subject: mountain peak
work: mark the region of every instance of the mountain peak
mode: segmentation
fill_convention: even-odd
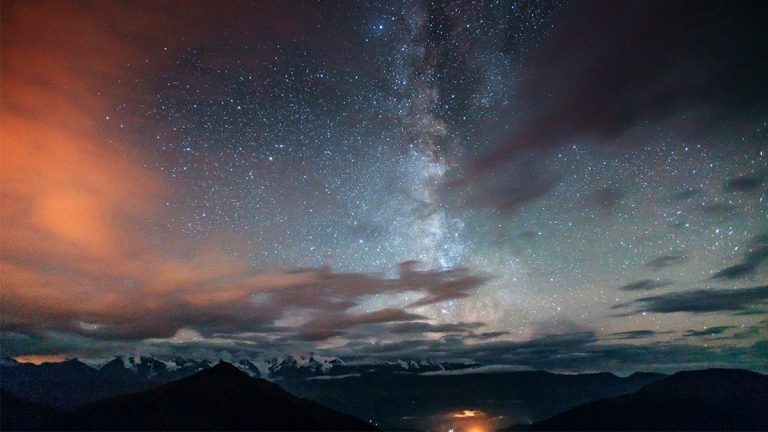
[[[678,379],[689,379],[692,377],[705,377],[710,379],[715,378],[720,378],[724,377],[731,378],[736,378],[738,377],[745,378],[764,376],[758,373],[742,369],[722,368],[709,368],[709,369],[686,371],[679,371],[673,374],[672,377]]]
[[[765,396],[768,392],[768,376],[744,370],[724,369],[710,369],[695,371],[682,371],[649,383],[636,392],[610,398],[595,400],[565,411],[546,420],[536,422],[526,430],[765,430],[768,425],[768,416],[763,408],[765,404]]]
[[[166,383],[148,390],[104,399],[85,406],[73,413],[71,429],[110,430],[341,430],[375,430],[373,426],[360,420],[331,410],[308,400],[294,396],[277,385],[261,379],[254,379],[231,363],[220,360],[218,364],[183,379]]]
[[[198,375],[214,376],[219,377],[241,377],[250,378],[250,376],[237,367],[231,363],[221,360],[219,363],[207,369],[205,369],[198,373]]]

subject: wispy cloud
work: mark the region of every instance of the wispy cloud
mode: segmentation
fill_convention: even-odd
[[[664,255],[655,258],[645,263],[646,267],[655,271],[657,271],[669,267],[680,265],[686,262],[687,258],[682,255]]]
[[[622,138],[645,122],[675,123],[675,128],[688,135],[701,136],[726,122],[760,117],[753,115],[768,109],[764,94],[768,91],[762,72],[768,65],[760,53],[764,46],[763,24],[757,17],[766,13],[763,4],[734,9],[713,2],[702,8],[691,8],[684,2],[601,2],[574,2],[562,12],[551,33],[533,51],[522,69],[516,99],[525,111],[517,112],[507,137],[494,150],[480,156],[467,171],[468,182],[479,187],[471,189],[477,196],[470,204],[494,206],[501,210],[515,211],[521,206],[544,195],[558,184],[556,172],[541,169],[532,153],[545,155],[555,149],[583,140],[606,145],[624,145]],[[756,188],[754,179],[740,179],[730,185],[738,191]],[[599,201],[608,204],[617,202],[617,195],[611,194]],[[526,161],[518,172],[508,168],[518,160]],[[710,212],[733,211],[721,206],[701,209]],[[516,184],[533,184],[531,189],[515,188]],[[496,200],[484,199],[493,192],[497,191]],[[681,199],[689,198],[692,193],[685,193]]]
[[[38,336],[51,332],[111,342],[173,337],[182,329],[206,336],[254,331],[274,332],[275,322],[289,314],[324,326],[328,334],[371,322],[409,321],[423,316],[403,311],[398,317],[385,310],[357,316],[349,311],[367,296],[377,294],[416,293],[411,308],[469,296],[490,277],[459,268],[421,271],[416,262],[403,262],[395,279],[363,273],[337,273],[328,268],[255,268],[251,258],[262,246],[253,246],[226,229],[214,230],[202,241],[181,231],[170,222],[186,217],[185,208],[168,206],[168,202],[184,198],[184,192],[158,169],[148,169],[158,157],[149,146],[138,145],[148,138],[136,126],[152,121],[144,112],[134,113],[114,106],[144,106],[147,97],[154,97],[151,88],[143,88],[137,76],[158,76],[179,57],[168,54],[181,46],[194,46],[222,28],[235,32],[247,25],[255,38],[263,34],[276,42],[314,31],[292,18],[292,6],[262,5],[255,14],[249,6],[233,3],[217,8],[195,1],[176,11],[147,3],[140,7],[119,3],[51,3],[42,8],[32,3],[3,4],[2,95],[2,157],[0,161],[0,218],[7,229],[0,230],[0,271],[2,275],[0,329]],[[291,327],[306,338],[310,328]],[[245,66],[256,70],[264,65],[254,64]],[[121,82],[140,83],[122,87]]]
[[[667,281],[663,281],[648,279],[643,279],[624,285],[619,288],[624,291],[644,291],[651,290],[666,286],[671,285],[671,282]]]
[[[748,251],[744,254],[741,262],[732,266],[723,269],[715,273],[711,279],[725,279],[729,280],[743,278],[754,274],[759,267],[768,260],[768,234],[761,234],[753,237],[748,244]]]
[[[718,312],[737,312],[758,308],[768,302],[768,286],[756,286],[748,288],[718,289],[701,289],[688,291],[676,292],[654,296],[644,297],[637,299],[628,304],[617,306],[620,307],[635,306],[638,312],[670,313],[679,312],[699,313]]]

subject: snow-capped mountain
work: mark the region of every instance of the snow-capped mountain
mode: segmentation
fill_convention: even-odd
[[[441,363],[436,361],[430,360],[422,360],[418,361],[412,360],[408,361],[400,360],[393,362],[398,365],[405,370],[417,370],[421,369],[434,370],[434,369],[441,370],[445,370],[445,366]]]
[[[13,359],[2,359],[0,366],[1,383],[3,388],[28,399],[55,407],[68,409],[100,398],[144,390],[189,376],[215,365],[218,361],[156,356],[118,356],[110,358],[73,359],[62,362],[40,364],[20,363]],[[416,361],[399,360],[395,361],[363,360],[344,361],[338,358],[308,353],[268,357],[259,359],[241,358],[227,361],[253,378],[262,378],[276,382],[290,389],[300,389],[305,386],[323,381],[373,378],[390,374],[401,374],[416,375],[426,372],[465,368],[471,365],[442,363],[428,360]],[[63,391],[49,391],[52,386]]]
[[[312,353],[293,356],[289,355],[284,357],[274,357],[262,363],[268,375],[279,375],[288,371],[295,370],[301,370],[308,371],[314,374],[323,373],[327,373],[335,366],[344,365],[343,361],[334,357],[329,357],[319,356]]]
[[[285,355],[259,359],[243,358],[229,361],[235,366],[252,377],[257,378],[275,379],[279,380],[288,377],[311,376],[329,373],[333,368],[345,364],[340,358],[321,356],[309,353],[305,354]],[[207,360],[186,359],[177,357],[173,358],[167,358],[151,356],[119,356],[111,358],[88,359],[83,361],[88,366],[98,371],[119,374],[129,372],[145,379],[151,380],[162,377],[168,374],[179,375],[187,375],[212,366],[218,363]]]
[[[249,375],[250,377],[255,378],[261,378],[262,376],[261,370],[252,362],[246,359],[242,359],[233,362],[232,364],[242,371]]]
[[[123,374],[128,373],[149,380],[153,380],[170,374],[175,378],[193,373],[206,368],[210,367],[214,364],[207,360],[198,360],[178,358],[163,358],[151,356],[118,356],[108,359],[87,359],[81,361],[90,367],[98,371],[102,374]]]

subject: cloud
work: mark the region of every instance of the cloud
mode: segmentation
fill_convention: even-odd
[[[689,187],[679,191],[672,195],[671,199],[674,201],[685,201],[690,199],[697,195],[701,191],[698,189]]]
[[[629,305],[637,306],[637,312],[673,313],[678,312],[700,313],[717,312],[735,312],[751,310],[759,307],[768,301],[768,286],[756,286],[748,288],[720,289],[703,289],[680,292],[676,292],[654,296],[640,298],[627,305],[621,305],[617,307],[625,307]]]
[[[507,365],[485,365],[476,367],[466,368],[451,370],[443,370],[422,372],[417,375],[428,376],[448,376],[465,375],[484,374],[503,373],[527,371],[535,370],[529,366]]]
[[[402,263],[399,278],[387,278],[361,273],[334,273],[329,268],[300,269],[255,273],[243,262],[218,252],[187,261],[179,262],[162,261],[157,265],[147,262],[148,275],[131,274],[134,287],[128,286],[119,273],[93,287],[90,275],[80,278],[52,276],[40,280],[34,271],[28,280],[20,279],[21,269],[13,269],[3,294],[2,328],[27,328],[54,329],[108,339],[137,339],[171,337],[181,328],[194,329],[204,335],[253,331],[271,332],[275,322],[290,313],[293,317],[308,316],[309,322],[295,329],[303,340],[318,340],[340,335],[343,331],[359,325],[398,321],[423,320],[427,317],[395,309],[388,309],[361,315],[352,315],[347,312],[367,296],[410,292],[422,294],[422,298],[407,306],[416,307],[468,296],[487,280],[462,269],[416,270],[414,262]],[[67,296],[79,291],[84,298],[68,301]]]
[[[632,339],[642,339],[652,337],[658,334],[656,331],[650,330],[631,330],[633,331],[628,331],[612,333],[609,335],[609,339],[625,340]]]
[[[463,268],[458,268],[445,270],[421,271],[416,271],[417,261],[409,261],[399,264],[400,276],[399,280],[402,285],[398,290],[420,289],[426,291],[427,295],[412,303],[407,307],[420,307],[445,301],[459,299],[468,297],[478,288],[491,279],[489,275],[473,274]]]
[[[141,76],[162,76],[168,65],[180,60],[177,54],[228,31],[248,30],[254,40],[292,41],[299,34],[312,35],[312,29],[294,19],[292,6],[261,6],[256,15],[244,12],[250,6],[231,3],[212,9],[202,1],[168,12],[162,5],[113,3],[7,2],[3,4],[0,130],[3,146],[0,158],[0,239],[0,324],[3,352],[75,352],[87,350],[130,351],[140,342],[149,349],[192,351],[233,349],[248,352],[276,349],[299,337],[310,342],[348,335],[360,327],[413,329],[424,324],[420,307],[471,296],[491,277],[462,268],[419,270],[416,262],[403,262],[396,278],[364,273],[341,273],[328,268],[255,269],[249,257],[264,251],[240,241],[235,233],[216,232],[203,244],[170,228],[168,222],[185,217],[184,210],[169,208],[165,202],[183,200],[185,194],[160,171],[147,169],[157,159],[142,130],[147,100],[155,99],[154,88]],[[582,57],[586,69],[562,70],[550,67],[545,46],[534,57],[522,85],[521,100],[531,102],[530,114],[522,116],[522,126],[485,168],[482,160],[468,170],[464,184],[474,191],[467,204],[513,211],[545,195],[560,183],[562,175],[551,171],[540,155],[579,135],[610,136],[612,113],[623,113],[616,103],[623,95],[612,81],[592,104],[570,96],[569,79],[595,81],[595,71],[611,63],[610,59]],[[358,339],[348,345],[372,352],[499,358],[556,366],[578,363],[578,358],[603,355],[592,344],[598,338],[590,332],[544,336],[521,342],[492,341],[506,332],[473,333],[476,323],[422,325],[424,332],[460,333],[472,346],[455,337],[436,342],[366,345]],[[412,303],[366,313],[352,312],[371,295],[415,294]],[[554,95],[537,98],[537,68],[553,72],[541,89]],[[196,62],[213,66],[223,63],[216,52],[201,50]],[[370,226],[350,233],[375,242],[380,227]],[[601,201],[612,206],[622,198],[609,190]],[[585,54],[592,44],[611,40],[597,37],[575,51]],[[351,51],[333,46],[323,53],[348,56]],[[569,39],[559,32],[546,44],[555,46]],[[181,87],[195,83],[196,76],[181,76]],[[637,112],[638,101],[626,97],[629,111]],[[574,87],[575,91],[590,95],[594,88]],[[578,112],[586,103],[588,109],[586,123]],[[257,73],[260,61],[244,66]],[[170,55],[145,55],[165,48]],[[220,98],[215,88],[202,96]],[[268,58],[249,51],[247,58]],[[601,19],[595,32],[605,32]],[[607,14],[619,6],[608,3]],[[746,60],[763,61],[757,55]]]
[[[306,378],[307,381],[316,380],[331,380],[351,378],[356,378],[361,376],[361,374],[359,373],[350,373],[352,374],[334,375],[328,375],[314,376]]]
[[[351,358],[388,358],[392,359],[429,358],[448,361],[466,359],[482,364],[495,365],[512,365],[511,369],[526,368],[554,371],[612,371],[625,374],[641,370],[673,372],[683,369],[715,367],[732,367],[736,362],[742,367],[760,371],[767,371],[764,356],[768,354],[768,343],[759,340],[748,346],[707,346],[665,342],[637,344],[606,342],[591,331],[551,335],[534,335],[527,341],[501,341],[467,344],[461,341],[419,340],[380,342],[353,341],[334,351],[338,355],[345,355]]]
[[[313,345],[305,346],[320,355],[341,356],[347,363],[364,362],[374,359],[434,359],[439,361],[472,362],[491,366],[471,372],[483,373],[504,372],[528,369],[576,372],[611,371],[622,374],[638,371],[674,372],[678,370],[713,367],[732,367],[736,364],[749,369],[766,372],[765,357],[768,353],[768,344],[765,339],[765,321],[747,328],[742,341],[753,340],[752,344],[732,346],[707,346],[673,342],[651,342],[638,345],[621,342],[622,336],[640,337],[649,333],[619,332],[617,339],[607,340],[590,331],[560,334],[534,334],[528,340],[469,343],[465,340],[417,339],[387,341],[380,339],[351,340],[342,346],[324,349]],[[137,351],[143,354],[170,355],[198,358],[220,358],[224,356],[260,356],[293,350],[299,345],[272,340],[235,344],[230,340],[214,341],[207,339],[192,343],[162,342],[158,341],[146,342],[139,347],[121,342],[100,342],[84,337],[64,336],[48,333],[32,343],[28,337],[16,336],[6,339],[6,331],[3,335],[2,355],[17,355],[29,352],[31,345],[40,353],[58,354],[63,352],[93,355],[111,355]]]
[[[497,338],[503,336],[508,335],[511,333],[504,331],[495,331],[491,332],[485,332],[477,334],[470,336],[472,339],[483,340],[488,340]]]
[[[529,104],[522,129],[505,150],[529,145],[548,146],[561,144],[563,140],[586,135],[602,137],[616,136],[641,121],[672,115],[695,106],[705,106],[722,116],[731,117],[734,110],[766,106],[762,95],[768,90],[762,72],[767,64],[765,59],[753,57],[766,45],[762,35],[762,23],[753,14],[765,12],[763,6],[738,10],[714,3],[692,7],[684,2],[658,4],[604,1],[574,5],[563,13],[553,32],[534,53],[521,82],[521,98]]]
[[[622,189],[617,187],[609,186],[595,191],[591,196],[592,202],[597,206],[604,209],[612,209],[626,196],[626,192]]]
[[[661,281],[649,279],[643,279],[624,285],[619,288],[624,291],[637,291],[644,290],[644,291],[656,289],[662,287],[671,285],[671,282],[665,281]]]
[[[275,41],[291,40],[298,34],[312,34],[314,28],[305,28],[291,16],[291,7],[261,6],[256,17],[247,5],[229,4],[212,9],[202,2],[174,11],[147,4],[139,8],[119,3],[53,4],[17,3],[3,5],[1,137],[4,145],[0,161],[0,217],[5,228],[0,231],[0,271],[4,275],[0,295],[0,330],[34,335],[53,334],[106,343],[175,337],[180,330],[197,332],[204,337],[242,332],[263,332],[273,339],[297,331],[296,327],[277,333],[275,321],[292,316],[305,320],[342,319],[336,326],[348,326],[365,317],[348,317],[349,311],[367,296],[382,294],[417,293],[416,307],[469,296],[489,278],[463,269],[418,270],[416,262],[404,263],[396,279],[360,273],[336,273],[327,268],[297,269],[255,269],[249,259],[258,249],[225,230],[211,233],[204,243],[171,227],[171,221],[186,218],[188,209],[165,205],[171,201],[183,201],[186,193],[160,171],[147,169],[158,156],[148,145],[141,127],[148,121],[146,113],[115,110],[115,106],[143,106],[154,94],[137,76],[162,76],[179,58],[180,49],[207,43],[224,28],[234,32],[247,26],[253,37],[266,36]],[[202,50],[198,61],[216,64],[216,54]],[[303,337],[328,337],[339,329],[327,328],[325,336],[302,331]],[[260,64],[243,65],[257,74]],[[358,233],[374,240],[374,230]],[[178,77],[182,81],[194,81],[195,77]],[[401,319],[422,317],[413,313]]]
[[[394,334],[428,333],[469,333],[476,329],[484,326],[486,324],[477,322],[467,323],[432,324],[424,322],[410,322],[406,323],[398,324],[389,328],[389,331]]]
[[[745,339],[766,340],[768,337],[768,320],[761,320],[755,325],[744,327],[739,328],[739,330],[734,332],[730,337],[734,339]]]
[[[538,171],[535,165],[504,179],[510,161],[530,158],[531,151],[543,156],[555,149],[578,142],[621,146],[627,134],[647,124],[666,125],[687,136],[700,137],[705,144],[716,143],[707,137],[712,131],[727,125],[758,125],[762,114],[768,109],[768,84],[762,75],[768,64],[763,53],[767,48],[760,18],[768,12],[762,3],[736,9],[720,3],[613,1],[574,2],[559,13],[550,33],[535,47],[522,64],[514,104],[518,109],[510,119],[508,136],[500,138],[500,144],[476,159],[465,172],[472,183],[484,184],[483,176],[501,181],[487,181],[488,188],[480,188],[479,199],[470,202],[478,205],[491,204],[489,189],[500,191],[501,210],[514,209],[545,194],[555,183],[535,182],[532,193],[515,193],[510,200],[504,192],[524,177]]]
[[[234,233],[223,230],[211,233],[204,243],[174,228],[172,222],[189,218],[190,209],[166,204],[185,201],[187,192],[154,166],[160,158],[145,130],[161,128],[148,116],[147,101],[156,99],[155,77],[164,76],[193,51],[198,63],[213,66],[223,62],[215,50],[198,49],[226,37],[228,32],[281,43],[305,35],[308,46],[332,57],[340,51],[315,43],[317,28],[296,20],[294,6],[264,4],[255,10],[247,4],[229,3],[212,9],[206,2],[191,2],[180,9],[161,4],[8,2],[3,4],[1,106],[0,202],[0,271],[3,277],[0,295],[0,330],[34,336],[31,346],[45,334],[69,335],[73,338],[107,343],[150,338],[172,338],[183,329],[206,335],[258,330],[271,331],[276,320],[297,309],[308,315],[343,313],[364,297],[376,293],[421,292],[423,305],[470,295],[484,279],[464,269],[420,272],[412,264],[408,282],[361,274],[336,274],[327,269],[255,269],[247,257],[261,252]],[[275,44],[247,48],[241,66],[256,77],[265,65],[248,59],[274,56]],[[199,88],[196,76],[178,76],[181,88]],[[357,234],[375,240],[375,228]],[[232,46],[224,55],[237,56],[242,48]],[[204,97],[221,97],[213,88]],[[258,303],[268,297],[273,304]]]
[[[743,278],[754,274],[761,265],[768,260],[768,234],[761,234],[753,236],[748,245],[748,251],[743,256],[741,263],[728,267],[717,272],[712,277],[712,279],[724,279],[729,280]]]
[[[653,259],[645,263],[645,266],[655,271],[661,270],[661,269],[674,266],[679,265],[686,262],[687,258],[681,255],[664,255]]]
[[[471,358],[480,363],[504,363],[519,364],[511,359],[529,356],[544,357],[570,351],[577,352],[581,347],[598,341],[597,335],[589,330],[580,332],[560,334],[534,335],[529,340],[521,341],[497,341],[475,344],[465,344],[461,339],[441,340],[403,340],[391,342],[379,342],[371,343],[364,341],[352,341],[339,349],[340,353],[347,353],[357,356],[368,356],[386,358]]]
[[[298,327],[298,337],[303,340],[321,340],[336,336],[342,335],[344,330],[350,329],[358,326],[403,321],[424,320],[428,318],[424,316],[407,312],[405,310],[392,308],[387,308],[376,311],[357,315],[349,314],[324,315],[310,320]]]
[[[725,191],[736,192],[744,192],[746,193],[755,191],[759,189],[764,181],[764,176],[753,175],[751,176],[741,176],[728,180],[725,186]]]
[[[122,320],[133,299],[142,295],[143,271],[156,271],[158,255],[155,243],[147,241],[139,233],[156,232],[157,226],[152,220],[164,217],[163,201],[170,193],[164,179],[144,169],[142,152],[121,150],[121,145],[129,142],[127,135],[117,135],[120,144],[108,142],[104,135],[114,133],[114,125],[105,120],[105,113],[112,113],[109,97],[132,99],[112,83],[124,77],[120,63],[138,60],[131,46],[115,37],[85,10],[57,2],[44,10],[36,10],[32,4],[15,3],[3,9],[3,103],[1,108],[3,152],[0,161],[0,218],[7,229],[0,230],[0,268],[4,277],[2,294],[3,326],[48,321],[98,320],[100,315],[110,313]],[[69,38],[86,31],[90,37]],[[99,291],[105,283],[113,288]]]
[[[488,207],[507,213],[514,213],[522,206],[543,197],[559,184],[563,177],[560,173],[553,172],[544,162],[542,156],[531,153],[519,155],[515,158],[505,162],[494,169],[482,173],[468,170],[463,178],[448,184],[448,188],[465,189],[469,192],[464,204],[468,207]]]
[[[735,328],[734,326],[715,326],[713,327],[709,327],[702,330],[688,330],[684,333],[683,337],[690,337],[713,336],[720,336],[724,334],[729,330]]]
[[[168,227],[170,221],[184,216],[184,210],[171,210],[165,203],[181,197],[166,177],[145,168],[155,155],[138,150],[142,132],[120,127],[114,100],[129,102],[142,96],[142,88],[131,87],[135,95],[114,83],[132,81],[133,73],[161,72],[163,65],[147,65],[141,52],[159,47],[151,29],[163,29],[163,43],[171,53],[178,44],[194,45],[222,27],[215,24],[227,19],[216,12],[205,14],[199,4],[180,12],[148,14],[149,24],[132,27],[133,7],[117,4],[89,4],[82,7],[60,2],[39,9],[33,4],[15,3],[3,9],[3,69],[1,113],[3,150],[0,162],[0,218],[7,229],[0,230],[0,271],[3,275],[3,288],[0,292],[0,328],[6,331],[55,332],[102,341],[172,338],[180,329],[192,329],[204,335],[260,330],[271,331],[275,321],[298,309],[309,316],[344,313],[365,297],[376,294],[422,293],[414,307],[469,296],[489,278],[463,269],[417,270],[415,262],[405,263],[397,279],[354,273],[334,273],[329,268],[256,270],[246,257],[258,251],[229,232],[213,233],[204,244]],[[267,7],[259,9],[262,30],[277,40],[293,31],[287,23],[294,21]],[[187,37],[184,29],[200,23],[197,35]]]
[[[703,203],[693,209],[706,216],[713,217],[723,217],[731,215],[736,211],[737,207],[731,203],[723,202],[716,202],[712,203]]]
[[[755,267],[743,264],[738,264],[726,268],[715,273],[712,277],[712,279],[736,279],[744,277],[749,275],[754,272],[754,268]]]

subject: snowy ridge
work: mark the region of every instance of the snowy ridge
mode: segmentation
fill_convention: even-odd
[[[289,355],[282,357],[276,357],[260,362],[259,368],[267,377],[291,370],[304,370],[316,373],[327,373],[335,366],[345,364],[341,359],[334,357],[319,356],[312,353],[307,354]]]
[[[443,363],[432,360],[390,360],[356,359],[344,361],[336,357],[318,355],[312,352],[299,354],[254,358],[239,358],[226,360],[251,377],[278,381],[287,380],[325,379],[319,377],[352,377],[370,373],[393,373],[438,374],[443,373],[458,374],[457,369],[469,369],[480,365],[472,363]],[[81,361],[90,368],[112,376],[134,375],[141,379],[153,381],[183,377],[214,365],[217,361],[186,359],[178,357],[158,357],[150,355],[120,356],[108,358],[89,358]],[[17,364],[15,359],[2,359],[2,366],[9,367]]]
[[[249,360],[245,359],[240,359],[231,363],[239,369],[247,374],[253,378],[259,378],[262,376],[261,369],[255,364]]]
[[[78,359],[83,363],[92,368],[98,370],[115,359],[115,357],[104,357],[100,358],[90,358]]]

